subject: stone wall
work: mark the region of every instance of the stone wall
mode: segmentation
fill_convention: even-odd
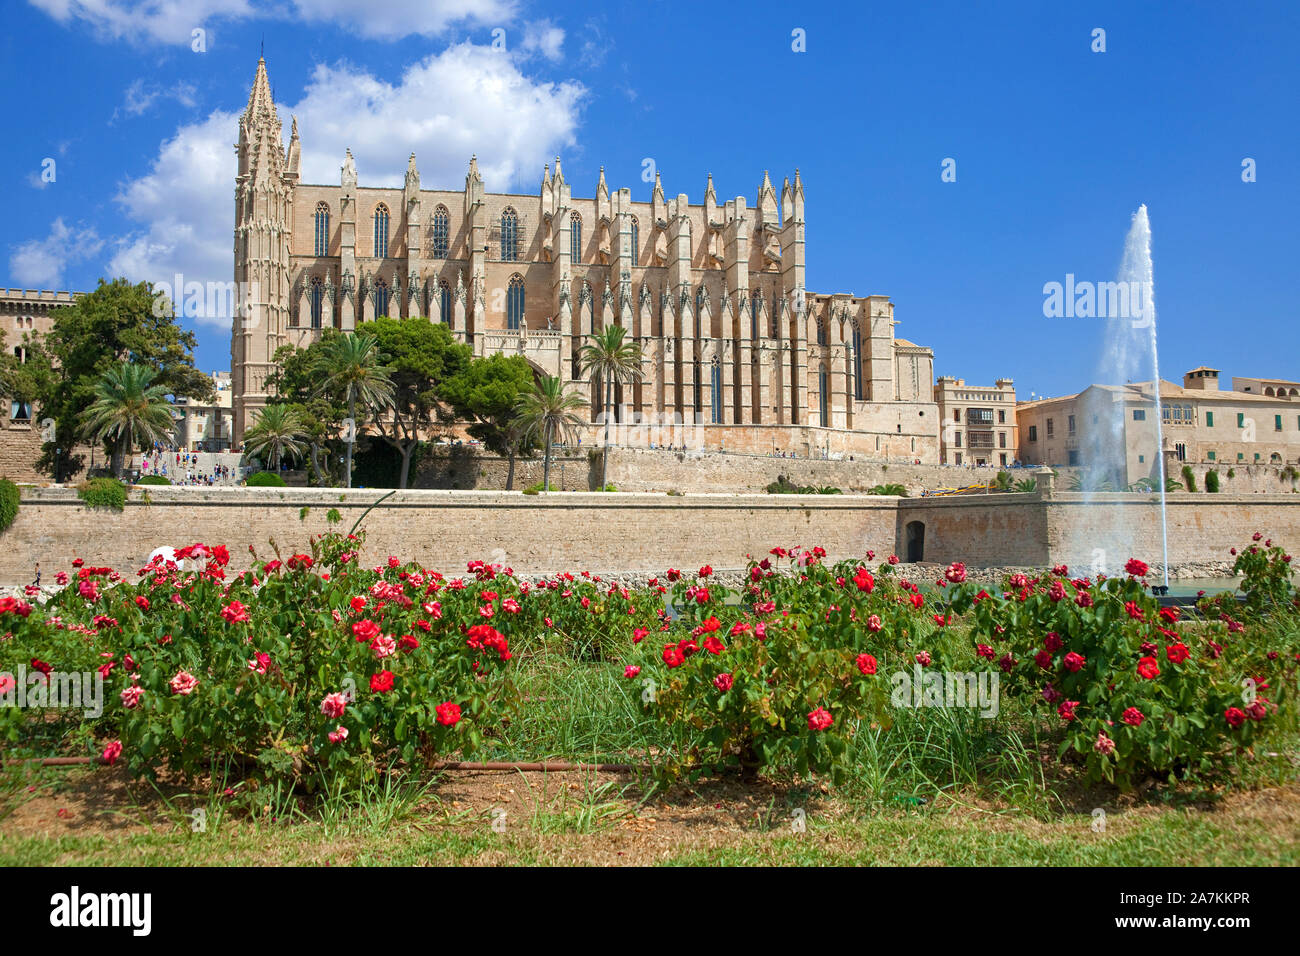
[[[764,554],[775,545],[822,545],[836,561],[873,549],[885,555],[893,548],[896,521],[894,499],[839,496],[688,496],[582,493],[527,496],[518,493],[406,491],[394,493],[365,517],[366,562],[378,562],[391,553],[446,572],[462,573],[469,559],[499,561],[529,575],[559,570],[662,571],[669,567],[743,567],[748,553]],[[299,489],[244,488],[215,490],[153,487],[145,504],[140,489],[133,490],[124,513],[87,509],[70,489],[25,489],[18,519],[0,538],[0,584],[27,584],[38,560],[48,577],[78,555],[89,564],[135,570],[156,547],[201,542],[227,544],[235,571],[248,566],[250,543],[264,559],[271,554],[267,540],[275,539],[283,555],[308,550],[310,536],[327,530],[329,509],[338,509],[342,519],[335,527],[346,531],[384,492]]]
[[[912,496],[923,491],[992,481],[999,469],[914,464],[858,459],[781,458],[764,455],[615,447],[611,451],[607,480],[621,491],[743,494],[761,493],[782,474],[797,485],[833,486],[846,493],[863,492],[876,485],[901,482]],[[449,449],[439,449],[423,462],[411,484],[416,488],[504,490],[507,461],[470,445]],[[567,491],[595,490],[598,483],[600,444],[584,442],[582,454],[567,453],[552,459],[552,485]],[[541,481],[542,461],[538,459],[517,459],[515,489],[520,490]],[[1012,469],[1016,481],[1034,477],[1029,469]],[[588,459],[587,450],[596,451],[594,462]],[[1069,469],[1063,469],[1060,481],[1067,480]]]
[[[415,489],[472,490],[505,490],[509,467],[507,459],[483,452],[476,446],[445,446],[422,458],[409,483]],[[550,483],[558,491],[582,491],[593,490],[598,477],[590,474],[589,460],[585,452],[580,455],[567,453],[552,456]],[[513,489],[519,492],[543,481],[544,461],[539,458],[516,458]]]
[[[774,545],[822,545],[833,560],[859,556],[872,548],[881,559],[893,551],[908,559],[909,523],[924,523],[924,561],[944,563],[959,560],[974,566],[1044,566],[1061,562],[1088,569],[1100,561],[1114,573],[1130,555],[1158,565],[1161,553],[1158,497],[1103,495],[1090,505],[1079,493],[1057,492],[1047,498],[1028,494],[899,499],[875,496],[700,495],[564,493],[528,497],[519,493],[413,490],[390,494],[365,517],[367,563],[393,554],[458,574],[472,558],[504,563],[527,575],[562,570],[663,572],[667,567],[696,568],[706,563],[720,569],[743,567],[746,554],[764,555]],[[266,558],[273,538],[284,555],[309,549],[310,537],[333,527],[346,531],[386,492],[258,488],[198,489],[156,487],[132,490],[125,512],[89,510],[70,488],[24,488],[18,519],[0,538],[0,585],[27,584],[38,560],[48,577],[78,555],[90,564],[135,570],[156,547],[201,542],[227,544],[236,571],[248,566],[250,543]],[[1170,560],[1181,563],[1220,559],[1257,529],[1300,551],[1300,495],[1183,495],[1168,497]],[[337,508],[342,521],[330,526],[326,515]]]
[[[944,563],[959,561],[982,566],[1045,566],[1062,562],[1086,570],[1099,566],[1118,574],[1128,557],[1137,557],[1153,565],[1161,564],[1163,552],[1159,497],[1116,493],[1089,495],[1057,491],[1047,500],[1035,495],[980,495],[900,500],[897,530],[900,556],[906,557],[907,526],[911,521],[924,523],[924,560]],[[1230,559],[1229,548],[1242,546],[1257,529],[1282,544],[1300,551],[1300,495],[1168,494],[1166,508],[1170,563],[1181,564]]]

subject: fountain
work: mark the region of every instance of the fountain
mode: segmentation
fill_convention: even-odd
[[[1150,224],[1145,204],[1133,214],[1118,277],[1120,308],[1110,309],[1098,380],[1104,384],[1121,385],[1141,380],[1149,354],[1155,404],[1156,470],[1160,507],[1164,585],[1168,587],[1168,550],[1166,496],[1166,474],[1163,435],[1163,404],[1161,400]],[[1095,411],[1099,422],[1103,420],[1108,427],[1091,432],[1086,458],[1090,472],[1084,479],[1085,504],[1099,503],[1094,496],[1115,481],[1116,490],[1124,490],[1128,480],[1125,404],[1106,392],[1096,397],[1106,405],[1086,410],[1089,415]],[[1131,534],[1121,508],[1099,508],[1098,520],[1091,528],[1095,541],[1104,541],[1108,547],[1133,554]]]

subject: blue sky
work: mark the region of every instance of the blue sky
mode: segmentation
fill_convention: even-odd
[[[543,164],[559,153],[575,195],[591,196],[602,163],[610,186],[648,198],[642,162],[653,158],[667,193],[699,202],[711,171],[720,200],[739,194],[753,202],[765,168],[777,184],[799,166],[806,190],[808,285],[812,291],[891,295],[897,305],[898,335],[935,348],[937,373],[982,383],[1010,374],[1021,397],[1075,391],[1095,380],[1106,326],[1100,319],[1045,319],[1043,285],[1049,281],[1114,279],[1132,212],[1145,202],[1151,213],[1162,370],[1168,379],[1203,363],[1225,372],[1300,379],[1300,312],[1293,289],[1300,238],[1300,3],[873,3],[854,8],[776,3],[613,2],[599,5],[498,0],[150,0],[30,0],[9,3],[1,47],[8,70],[11,139],[0,161],[8,190],[3,245],[7,286],[88,290],[100,276],[230,280],[235,118],[245,104],[262,42],[282,119],[298,114],[307,180],[335,182],[344,146],[352,146],[363,183],[397,183],[413,150],[425,185],[461,186],[469,153],[477,152],[490,190],[535,192]],[[186,320],[199,332],[201,368],[229,368],[229,322],[219,317]],[[945,158],[956,160],[956,182],[940,179]],[[1256,182],[1241,181],[1245,158],[1256,163]],[[1105,52],[1092,52],[1095,28],[1105,29]],[[806,51],[792,50],[794,30],[804,30]],[[505,53],[491,49],[495,29],[503,30]],[[193,29],[204,29],[202,52],[194,51]]]

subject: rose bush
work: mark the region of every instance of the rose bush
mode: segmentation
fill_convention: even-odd
[[[1262,673],[1252,642],[1217,621],[1186,620],[1176,607],[1161,607],[1142,580],[1148,569],[1139,561],[1129,561],[1125,577],[1069,579],[1065,567],[1032,579],[1020,574],[1007,577],[999,594],[990,595],[964,583],[947,594],[953,612],[969,616],[981,666],[998,669],[1003,693],[1026,696],[1032,707],[1059,723],[1064,735],[1060,753],[1072,752],[1085,762],[1089,777],[1127,785],[1150,773],[1173,779],[1217,771],[1232,751],[1250,746],[1262,723],[1270,718],[1294,674],[1294,660],[1276,654],[1273,674]]]
[[[130,583],[108,569],[80,567],[77,586],[68,586],[39,611],[0,617],[10,635],[2,644],[1,670],[38,655],[57,672],[98,669],[106,681],[105,711],[94,730],[121,743],[120,757],[136,775],[152,777],[163,767],[188,776],[231,762],[257,778],[301,781],[312,787],[327,780],[361,780],[397,758],[417,767],[453,750],[468,754],[481,747],[513,695],[509,672],[512,615],[494,613],[520,594],[511,576],[488,582],[450,578],[390,559],[379,568],[361,568],[356,557],[362,539],[330,534],[316,540],[311,553],[256,562],[254,571],[228,577],[226,548],[196,545],[176,551],[177,560],[198,564],[195,571],[156,561]],[[11,721],[6,729],[12,741],[22,724]]]
[[[643,650],[627,672],[647,711],[673,741],[658,770],[669,779],[737,766],[748,774],[773,763],[787,762],[798,770],[843,775],[848,741],[860,720],[889,724],[889,685],[883,667],[910,666],[918,654],[939,654],[928,642],[936,629],[917,587],[894,578],[892,565],[882,564],[875,573],[853,561],[827,568],[824,551],[776,548],[769,556],[748,562],[746,589],[737,596],[711,580],[708,567],[689,577],[670,570],[672,604],[678,615],[651,634],[631,634]]]

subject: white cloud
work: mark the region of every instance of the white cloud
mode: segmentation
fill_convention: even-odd
[[[150,40],[167,43],[191,43],[192,30],[204,27],[218,19],[244,19],[258,15],[248,0],[28,0],[32,4],[63,25],[78,23],[88,26],[102,39]]]
[[[355,0],[166,0],[28,0],[33,5],[63,25],[82,23],[107,39],[145,40],[190,45],[194,28],[209,28],[213,22],[270,19],[300,23],[304,21],[330,23],[373,39],[396,39],[410,35],[439,36],[454,24],[501,25],[515,17],[516,0],[387,0],[383,3],[359,3]]]
[[[409,153],[416,153],[423,185],[461,187],[470,155],[476,153],[488,189],[505,192],[524,176],[540,178],[540,165],[560,147],[573,144],[585,88],[576,82],[537,82],[520,73],[516,59],[485,46],[462,43],[410,66],[395,85],[344,65],[316,67],[303,99],[290,109],[281,108],[286,122],[290,112],[297,115],[303,148],[303,182],[337,183],[345,148],[352,148],[361,181],[373,185],[400,185]]]
[[[574,141],[586,89],[578,82],[536,82],[521,73],[515,57],[465,42],[409,66],[394,85],[348,65],[317,66],[298,104],[277,103],[288,143],[289,116],[297,115],[302,144],[302,182],[336,184],[346,148],[352,148],[362,185],[400,186],[410,152],[416,153],[424,188],[462,188],[470,154],[477,153],[487,189],[504,192],[525,179],[533,187],[544,161]],[[238,139],[238,113],[218,110],[204,121],[183,126],[162,147],[147,174],[124,185],[117,198],[130,219],[141,224],[139,232],[119,238],[110,272],[133,280],[170,281],[177,271],[189,282],[228,282],[232,277],[233,192],[236,162],[232,145]],[[199,319],[228,328],[228,315]]]
[[[517,6],[514,0],[387,0],[383,3],[359,3],[355,0],[292,0],[297,19],[327,21],[359,31],[364,36],[377,39],[395,39],[411,35],[433,36],[442,34],[453,24],[460,23],[499,27],[513,19]]]
[[[167,87],[159,85],[146,84],[143,78],[138,78],[125,89],[123,106],[115,109],[109,123],[115,122],[120,115],[139,116],[152,108],[155,103],[161,99],[173,99],[182,106],[191,108],[196,105],[195,88],[192,84],[179,82]]]
[[[202,122],[182,126],[174,137],[163,143],[149,173],[124,185],[116,198],[128,216],[145,227],[140,231],[120,238],[108,268],[112,276],[123,275],[133,281],[172,282],[174,274],[182,273],[187,281],[228,282],[232,277],[233,190],[236,167],[233,145],[237,138],[238,113],[217,110]],[[228,324],[228,317],[214,319],[219,324]]]
[[[520,49],[527,54],[539,54],[552,61],[558,61],[562,58],[565,33],[563,29],[556,26],[549,19],[525,24],[524,39]]]
[[[30,240],[13,248],[10,259],[10,273],[21,286],[57,290],[69,265],[91,258],[99,252],[105,244],[94,228],[80,224],[69,228],[61,218],[55,218],[48,235],[44,240]]]

